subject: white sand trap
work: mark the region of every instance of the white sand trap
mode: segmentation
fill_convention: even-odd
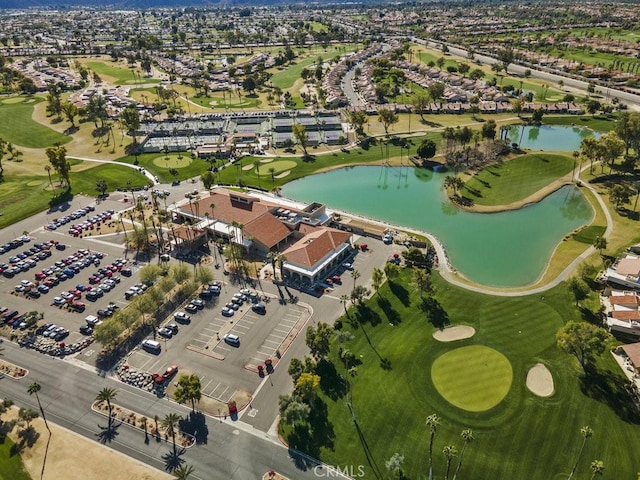
[[[269,163],[273,161],[273,158],[264,158],[266,159],[261,159],[260,162],[263,163]]]
[[[289,175],[291,172],[292,171],[288,170],[274,176],[276,177],[273,178],[279,178],[277,179],[283,178]]]
[[[253,164],[250,164],[242,166],[242,170],[245,171],[252,170],[250,169],[254,168],[254,166]]]
[[[439,330],[433,333],[433,337],[437,340],[443,342],[449,342],[468,338],[472,337],[475,333],[475,329],[473,327],[461,325],[462,326],[454,326]]]
[[[551,373],[544,364],[538,363],[528,371],[526,381],[526,385],[529,390],[536,395],[542,397],[550,397],[554,392],[554,382]]]

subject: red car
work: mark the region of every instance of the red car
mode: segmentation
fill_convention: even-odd
[[[173,365],[169,367],[168,367],[162,375],[165,380],[169,378],[175,374],[178,370],[178,369],[177,365]]]
[[[73,296],[77,298],[81,298],[82,297],[82,293],[81,291],[77,289],[74,289],[69,291]]]
[[[35,272],[35,278],[38,280],[42,280],[46,278],[46,276],[45,274],[41,272],[37,272],[36,274]]]
[[[70,304],[70,308],[73,310],[77,312],[82,312],[85,310],[86,306],[83,302],[75,301]]]
[[[333,275],[335,276],[330,277],[330,279],[333,283],[338,284],[342,284],[341,277],[337,275]]]

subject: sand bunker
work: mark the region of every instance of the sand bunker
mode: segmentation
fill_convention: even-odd
[[[475,333],[475,329],[473,327],[461,325],[462,326],[454,326],[450,327],[434,332],[433,337],[437,340],[443,342],[449,342],[468,338],[472,337]]]
[[[544,364],[538,363],[528,371],[526,381],[526,385],[529,390],[536,395],[542,397],[546,397],[551,396],[554,392],[554,385],[553,378],[550,371],[548,369]]]
[[[252,170],[250,169],[254,168],[254,166],[253,164],[249,164],[242,166],[242,170],[245,171]]]
[[[283,178],[289,175],[291,172],[292,171],[288,170],[276,175],[275,174],[275,178],[279,178],[277,179]]]

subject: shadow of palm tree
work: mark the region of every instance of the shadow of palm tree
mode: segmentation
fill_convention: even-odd
[[[185,449],[181,448],[180,450],[175,449],[164,454],[162,458],[165,464],[165,470],[168,472],[173,472],[177,468],[181,466],[185,461],[181,456],[185,453]]]
[[[368,463],[371,468],[374,475],[376,479],[384,478],[379,468],[376,463],[367,441],[358,423],[354,417],[354,424],[356,428],[358,435],[360,441]]]
[[[207,443],[208,432],[208,428],[206,424],[206,418],[204,414],[196,411],[192,411],[187,418],[184,418],[179,421],[179,430],[195,437],[196,443],[199,445]]]
[[[99,441],[103,444],[110,442],[116,438],[119,433],[118,429],[122,423],[115,424],[112,422],[106,427],[97,424],[101,431],[98,433],[96,435]]]
[[[51,439],[51,435],[48,436],[48,437],[44,455],[40,478],[42,479],[43,478],[46,464],[48,453],[49,448]]]

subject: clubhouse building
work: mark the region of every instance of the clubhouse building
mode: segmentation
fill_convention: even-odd
[[[283,255],[281,270],[283,278],[302,285],[312,285],[321,282],[353,254],[352,233],[329,227],[332,219],[326,212],[325,206],[316,202],[304,205],[282,199],[277,201],[262,195],[242,193],[220,188],[191,197],[167,208],[173,217],[191,225],[181,227],[182,235],[174,238],[176,248],[193,248],[213,237],[242,246],[246,251],[266,258],[270,251]],[[182,242],[188,235],[188,230],[192,231],[189,242]]]

